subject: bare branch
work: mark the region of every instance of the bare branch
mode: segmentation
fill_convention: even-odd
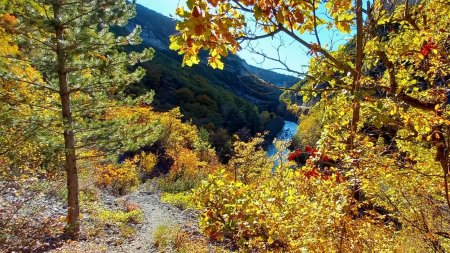
[[[341,62],[331,55],[325,50],[321,47],[320,46],[316,46],[316,47],[302,39],[292,31],[289,30],[282,25],[279,25],[280,29],[301,44],[306,47],[310,50],[319,52],[320,53],[326,58],[330,60],[335,66],[341,69],[349,72],[353,74],[354,75],[356,74],[354,69],[349,65],[346,63]]]

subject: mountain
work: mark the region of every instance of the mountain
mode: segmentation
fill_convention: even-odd
[[[151,90],[155,90],[155,94],[153,105],[157,110],[166,111],[179,106],[185,119],[209,131],[212,145],[218,150],[228,148],[224,153],[229,152],[230,147],[222,147],[230,141],[231,134],[238,134],[243,140],[259,132],[269,131],[269,141],[283,127],[283,119],[289,114],[284,103],[280,102],[279,98],[282,92],[278,89],[264,84],[269,82],[282,86],[289,86],[299,81],[294,78],[248,65],[244,60],[235,55],[230,55],[224,59],[225,70],[216,70],[206,65],[207,56],[204,52],[201,56],[201,63],[192,67],[181,67],[181,56],[169,49],[169,36],[176,33],[175,26],[177,21],[137,4],[137,16],[128,22],[127,27],[117,30],[118,34],[127,34],[138,25],[142,28],[141,36],[143,40],[142,45],[130,49],[137,50],[146,47],[152,47],[157,51],[152,61],[141,64],[148,72],[141,82],[131,87],[128,92],[136,95]]]
[[[243,64],[247,71],[256,75],[260,78],[265,81],[273,84],[280,87],[291,87],[300,81],[298,78],[291,76],[282,74],[272,71],[253,66],[248,64],[244,61],[243,60]]]
[[[176,33],[175,27],[176,25],[176,20],[165,16],[147,8],[141,5],[137,5],[137,16],[129,22],[127,26],[129,32],[137,25],[141,25],[142,29],[141,36],[143,40],[144,44],[148,45],[158,50],[169,51],[169,37]],[[240,75],[256,75],[267,82],[274,84],[278,86],[290,87],[300,80],[297,78],[267,70],[247,64],[244,60],[239,57],[231,54],[228,58],[230,61],[226,67],[241,71]],[[205,60],[202,64],[206,64]]]

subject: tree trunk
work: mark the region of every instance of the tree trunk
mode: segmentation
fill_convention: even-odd
[[[356,135],[357,129],[358,124],[360,119],[360,98],[358,98],[357,94],[360,84],[361,75],[362,69],[364,41],[363,20],[362,4],[362,0],[355,0],[356,14],[356,23],[357,27],[356,42],[356,50],[355,69],[355,73],[353,77],[353,83],[351,93],[353,97],[352,102],[352,112],[351,131],[349,141],[349,145],[351,151],[354,147],[354,143]]]
[[[79,214],[79,200],[78,177],[75,148],[75,139],[73,127],[74,125],[74,121],[72,117],[70,96],[70,92],[67,80],[66,61],[66,57],[64,47],[61,42],[64,40],[64,29],[60,19],[60,3],[56,2],[53,6],[54,8],[55,28],[56,40],[57,68],[62,114],[64,133],[65,155],[65,167],[67,179],[68,203],[67,224],[65,230],[65,234],[73,240],[78,240],[79,238],[80,227]]]
[[[358,128],[358,124],[360,120],[360,99],[358,96],[358,91],[360,86],[360,82],[363,62],[364,37],[363,30],[363,23],[362,0],[355,0],[356,16],[356,23],[357,27],[356,36],[356,49],[355,70],[353,73],[353,82],[351,91],[352,99],[352,118],[350,124],[350,135],[348,139],[348,144],[347,148],[351,153],[353,159],[353,151],[355,147],[355,140]],[[351,207],[356,204],[357,204],[358,200],[353,197],[359,196],[360,192],[360,185],[356,183],[358,180],[354,180],[355,183],[352,188],[351,204],[347,206],[345,210],[346,215],[350,215]],[[346,222],[343,222],[340,232],[340,241],[338,247],[338,252],[345,252],[344,244],[347,236],[347,231]],[[352,166],[354,167],[354,170],[359,170],[359,162],[352,162]]]

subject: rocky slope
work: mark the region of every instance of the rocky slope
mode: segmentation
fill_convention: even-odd
[[[270,104],[275,107],[279,103],[278,99],[281,91],[272,87],[265,86],[252,76],[255,75],[264,80],[279,86],[290,87],[299,80],[293,77],[266,70],[253,66],[247,64],[244,60],[233,54],[224,59],[225,67],[223,71],[215,71],[206,66],[206,55],[204,55],[200,65],[193,68],[192,69],[198,73],[214,85],[223,87],[251,103],[260,107],[264,107]],[[169,36],[176,33],[175,27],[176,23],[175,20],[164,16],[154,11],[148,9],[140,5],[137,5],[137,16],[129,22],[126,28],[129,32],[133,30],[136,25],[142,26],[142,31],[141,35],[144,45],[153,47],[158,53],[180,62],[181,57],[169,49]]]

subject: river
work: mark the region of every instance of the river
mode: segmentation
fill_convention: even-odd
[[[296,133],[297,131],[298,125],[296,122],[288,121],[284,121],[284,125],[281,131],[277,134],[276,138],[277,140],[290,141]],[[267,148],[267,155],[270,157],[274,156],[277,152],[277,150],[274,144],[272,142]]]

